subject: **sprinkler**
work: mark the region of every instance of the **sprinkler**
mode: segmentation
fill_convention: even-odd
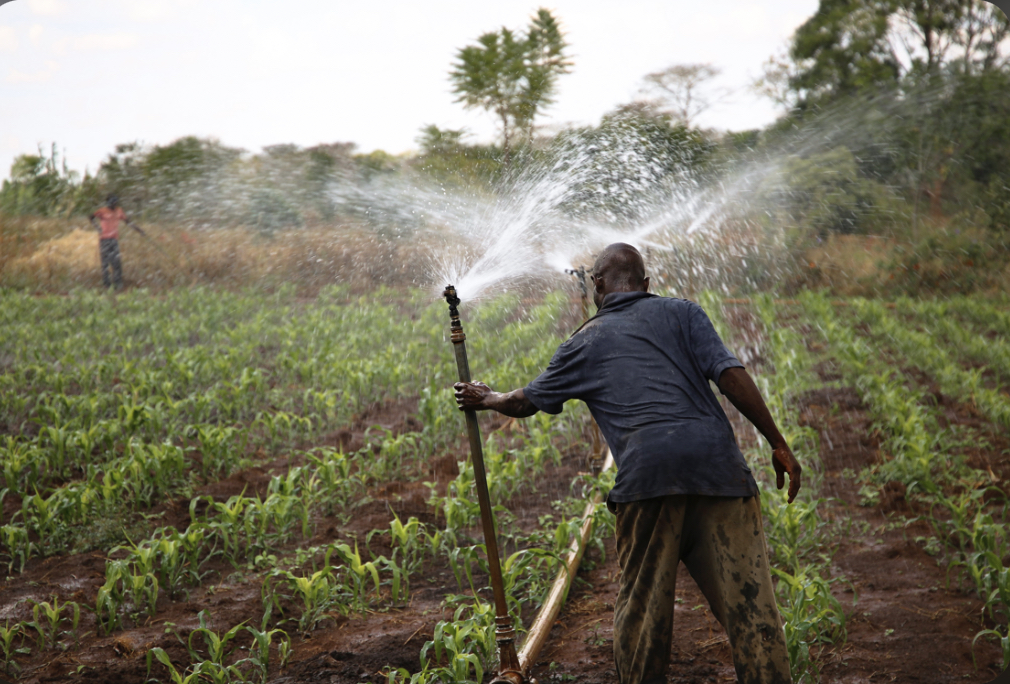
[[[496,640],[499,651],[499,670],[492,680],[492,684],[536,684],[535,680],[524,676],[515,647],[515,631],[508,611],[495,532],[494,521],[486,478],[479,427],[475,410],[464,410],[479,503],[496,612]],[[465,344],[466,337],[462,328],[458,307],[460,300],[453,285],[446,285],[443,295],[449,306],[451,335],[460,381],[470,383],[471,379]]]
[[[590,318],[589,309],[588,286],[586,281],[587,273],[585,266],[581,266],[577,269],[565,269],[566,274],[574,276],[577,280],[580,289],[582,308],[582,314],[584,320]]]

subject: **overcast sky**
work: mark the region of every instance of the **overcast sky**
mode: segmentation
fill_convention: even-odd
[[[522,28],[539,5],[535,0],[456,1],[302,0],[281,3],[256,0],[13,0],[0,5],[0,178],[6,177],[13,157],[56,142],[73,169],[93,171],[118,142],[164,144],[184,135],[213,136],[225,144],[257,152],[264,144],[289,143],[305,146],[350,140],[365,152],[380,148],[395,154],[415,149],[419,129],[426,124],[469,130],[473,141],[491,141],[495,122],[483,111],[465,111],[455,102],[446,76],[457,50],[498,27]],[[797,26],[816,10],[817,0],[723,0],[717,4],[683,0],[605,2],[593,0],[560,0],[545,4],[564,25],[574,64],[573,72],[560,78],[557,102],[538,124],[596,123],[603,113],[636,97],[644,74],[675,64],[707,62],[723,69],[718,84],[738,91],[735,97],[700,117],[699,124],[735,131],[763,126],[777,115],[772,105],[746,91],[768,56],[782,49]]]

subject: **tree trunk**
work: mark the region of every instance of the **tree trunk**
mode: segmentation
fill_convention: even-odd
[[[507,113],[501,109],[500,114],[502,120],[503,130],[503,165],[507,170],[510,166],[511,155],[510,142],[510,135],[508,118]]]

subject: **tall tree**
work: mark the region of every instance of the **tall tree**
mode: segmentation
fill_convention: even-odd
[[[541,8],[530,22],[526,42],[526,56],[525,60],[526,76],[519,109],[519,124],[524,128],[528,138],[532,138],[534,117],[553,103],[557,80],[560,75],[569,71],[571,64],[564,52],[567,45],[559,23],[548,10]]]
[[[657,72],[647,74],[643,79],[645,85],[644,90],[659,96],[663,110],[668,112],[677,122],[689,127],[695,118],[724,96],[722,92],[706,88],[706,84],[721,73],[720,69],[710,64],[677,64]]]
[[[559,24],[547,9],[539,9],[525,35],[507,28],[481,35],[476,44],[460,49],[450,74],[454,92],[466,108],[481,108],[492,113],[498,120],[501,129],[504,161],[508,163],[515,136],[521,134],[532,135],[533,123],[537,115],[552,103],[558,76],[569,71],[571,63],[564,54],[567,44]]]
[[[798,69],[790,78],[790,87],[799,94],[801,106],[822,103],[866,89],[901,85],[907,76],[917,81],[934,78],[950,65],[957,65],[962,73],[977,73],[1005,66],[1004,54],[1010,34],[1010,25],[1005,14],[984,0],[821,0],[817,12],[798,28],[793,37],[790,54]]]
[[[801,93],[801,104],[809,104],[851,95],[860,89],[893,85],[901,75],[901,66],[886,40],[894,7],[892,0],[821,0],[816,13],[795,31],[789,56],[799,65],[799,70],[790,80],[791,87]]]
[[[960,30],[955,35],[954,40],[964,53],[962,68],[964,73],[984,73],[1004,68],[1007,64],[1007,58],[1003,53],[1010,30],[1010,20],[1005,12],[991,3],[978,0],[972,0],[965,5],[960,16]]]

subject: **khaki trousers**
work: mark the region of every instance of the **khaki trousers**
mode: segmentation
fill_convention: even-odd
[[[789,683],[791,679],[782,623],[776,606],[757,497],[731,498],[691,495],[674,495],[611,505],[616,514],[617,553],[622,575],[614,616],[614,653],[620,683],[665,682],[670,659],[677,568],[682,559],[709,603],[711,610],[728,634],[738,681],[744,684]]]

